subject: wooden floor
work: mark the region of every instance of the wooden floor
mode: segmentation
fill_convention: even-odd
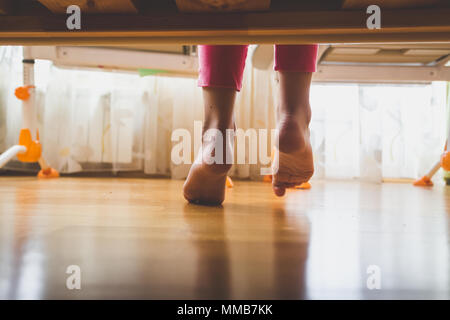
[[[0,299],[157,298],[204,298],[259,299],[268,298],[319,299],[340,298],[344,299],[415,298],[450,299],[450,189],[443,186],[423,190],[406,184],[369,184],[354,182],[314,182],[310,191],[292,190],[283,199],[277,199],[271,194],[270,185],[256,182],[235,182],[235,188],[227,190],[227,198],[223,207],[205,207],[187,204],[181,196],[182,181],[154,179],[66,178],[42,182],[33,177],[0,177]],[[81,290],[67,290],[66,285],[66,268],[77,264],[81,269]],[[367,289],[367,268],[374,265],[380,268],[381,290]]]

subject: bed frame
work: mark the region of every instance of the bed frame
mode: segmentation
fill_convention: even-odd
[[[450,2],[446,0],[325,0],[317,1],[297,0],[149,0],[0,0],[0,44],[31,45],[127,45],[147,43],[196,44],[287,43],[345,43],[390,42],[450,42]],[[66,21],[69,16],[66,12],[68,5],[78,5],[81,10],[81,30],[67,30]],[[366,22],[370,15],[366,12],[369,5],[378,5],[381,11],[381,29],[368,29]]]

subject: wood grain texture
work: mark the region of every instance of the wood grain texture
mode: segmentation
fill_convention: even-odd
[[[66,28],[66,16],[49,16],[44,19],[31,16],[5,16],[0,19],[0,44],[54,44],[95,45],[140,44],[144,43],[215,44],[282,43],[288,44],[299,43],[319,43],[412,42],[450,42],[450,9],[424,9],[420,10],[383,10],[383,28],[378,30],[368,30],[360,11],[318,12],[260,12],[256,13],[176,14],[120,15],[86,15],[82,21],[82,30],[69,32]]]
[[[153,52],[174,53],[179,54],[183,54],[183,46],[181,45],[147,45],[143,44],[141,45],[132,45],[128,46],[124,45],[120,45],[108,47],[106,48],[118,48],[130,50],[147,51]]]
[[[430,63],[437,60],[442,57],[450,54],[450,49],[446,50],[426,49],[389,49],[391,50],[377,48],[343,47],[333,48],[327,55],[324,61],[333,62],[345,62],[378,63]]]
[[[348,9],[364,9],[371,5],[378,5],[382,9],[389,9],[412,8],[422,8],[431,7],[448,6],[449,2],[446,0],[344,0],[341,8]]]
[[[80,8],[82,13],[138,13],[136,8],[131,0],[39,0],[41,3],[54,13],[65,14],[68,6],[73,5],[78,5]]]
[[[426,49],[446,50],[450,50],[450,42],[443,42],[439,43],[428,43],[424,44],[416,43],[391,43],[369,44],[364,44],[352,45],[352,47],[365,48],[374,48],[392,50],[398,50],[417,49],[421,49],[428,48]],[[345,44],[333,44],[332,47],[335,48],[344,48],[348,46]]]
[[[244,11],[268,10],[270,7],[271,0],[176,0],[176,4],[178,8],[182,12],[211,12]]]
[[[310,191],[289,190],[285,198],[276,198],[272,193],[270,183],[235,181],[235,188],[227,190],[227,197],[223,207],[207,207],[188,204],[182,197],[182,181],[158,179],[64,178],[46,181],[30,177],[0,177],[0,299],[191,299],[302,299],[450,299],[450,212],[450,189],[440,185],[426,190],[406,184],[382,184],[330,181],[314,181]],[[67,278],[66,269],[69,265],[79,265],[82,273],[82,290],[66,290],[65,283]],[[381,267],[382,290],[367,290],[367,270],[371,264]]]

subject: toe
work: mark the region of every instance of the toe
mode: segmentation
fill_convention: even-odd
[[[280,197],[284,196],[285,192],[285,187],[280,185],[279,186],[275,186],[274,184],[273,189],[276,196]]]

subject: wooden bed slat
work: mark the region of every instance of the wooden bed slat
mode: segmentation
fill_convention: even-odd
[[[270,0],[176,0],[177,8],[182,12],[195,12],[234,11],[245,11],[264,10],[268,10],[270,7]]]
[[[434,56],[432,57],[439,56],[437,57],[445,56],[450,54],[450,50],[446,50],[432,49],[422,48],[424,49],[411,49],[407,50],[404,54],[410,56]]]
[[[41,3],[54,13],[66,13],[67,7],[71,5],[78,5],[83,13],[136,13],[138,12],[132,0],[39,0]]]
[[[66,15],[51,15],[45,18],[29,16],[3,16],[0,20],[0,44],[38,44],[43,45],[58,44],[95,45],[120,44],[124,45],[157,43],[162,44],[219,44],[278,43],[282,44],[323,43],[427,42],[450,42],[450,9],[383,10],[383,28],[379,30],[368,30],[360,11],[349,10],[322,12],[268,12],[204,14],[200,13],[184,14],[179,13],[175,14],[117,15],[87,15],[83,18],[81,31],[67,32]]]
[[[389,52],[385,53],[381,52],[382,53],[371,55],[348,55],[336,54],[332,53],[328,55],[324,61],[329,62],[335,62],[358,63],[430,63],[439,59],[442,55],[429,56],[431,55],[409,55],[399,54],[394,52],[390,53]]]
[[[442,50],[446,50],[450,51],[450,42],[442,42],[440,43],[428,43],[424,44],[418,43],[400,43],[394,44],[390,43],[372,44],[359,44],[355,47],[362,48],[374,48],[381,49],[394,50],[421,49],[425,48],[430,49]],[[333,44],[333,48],[345,48],[349,46],[345,44]]]

